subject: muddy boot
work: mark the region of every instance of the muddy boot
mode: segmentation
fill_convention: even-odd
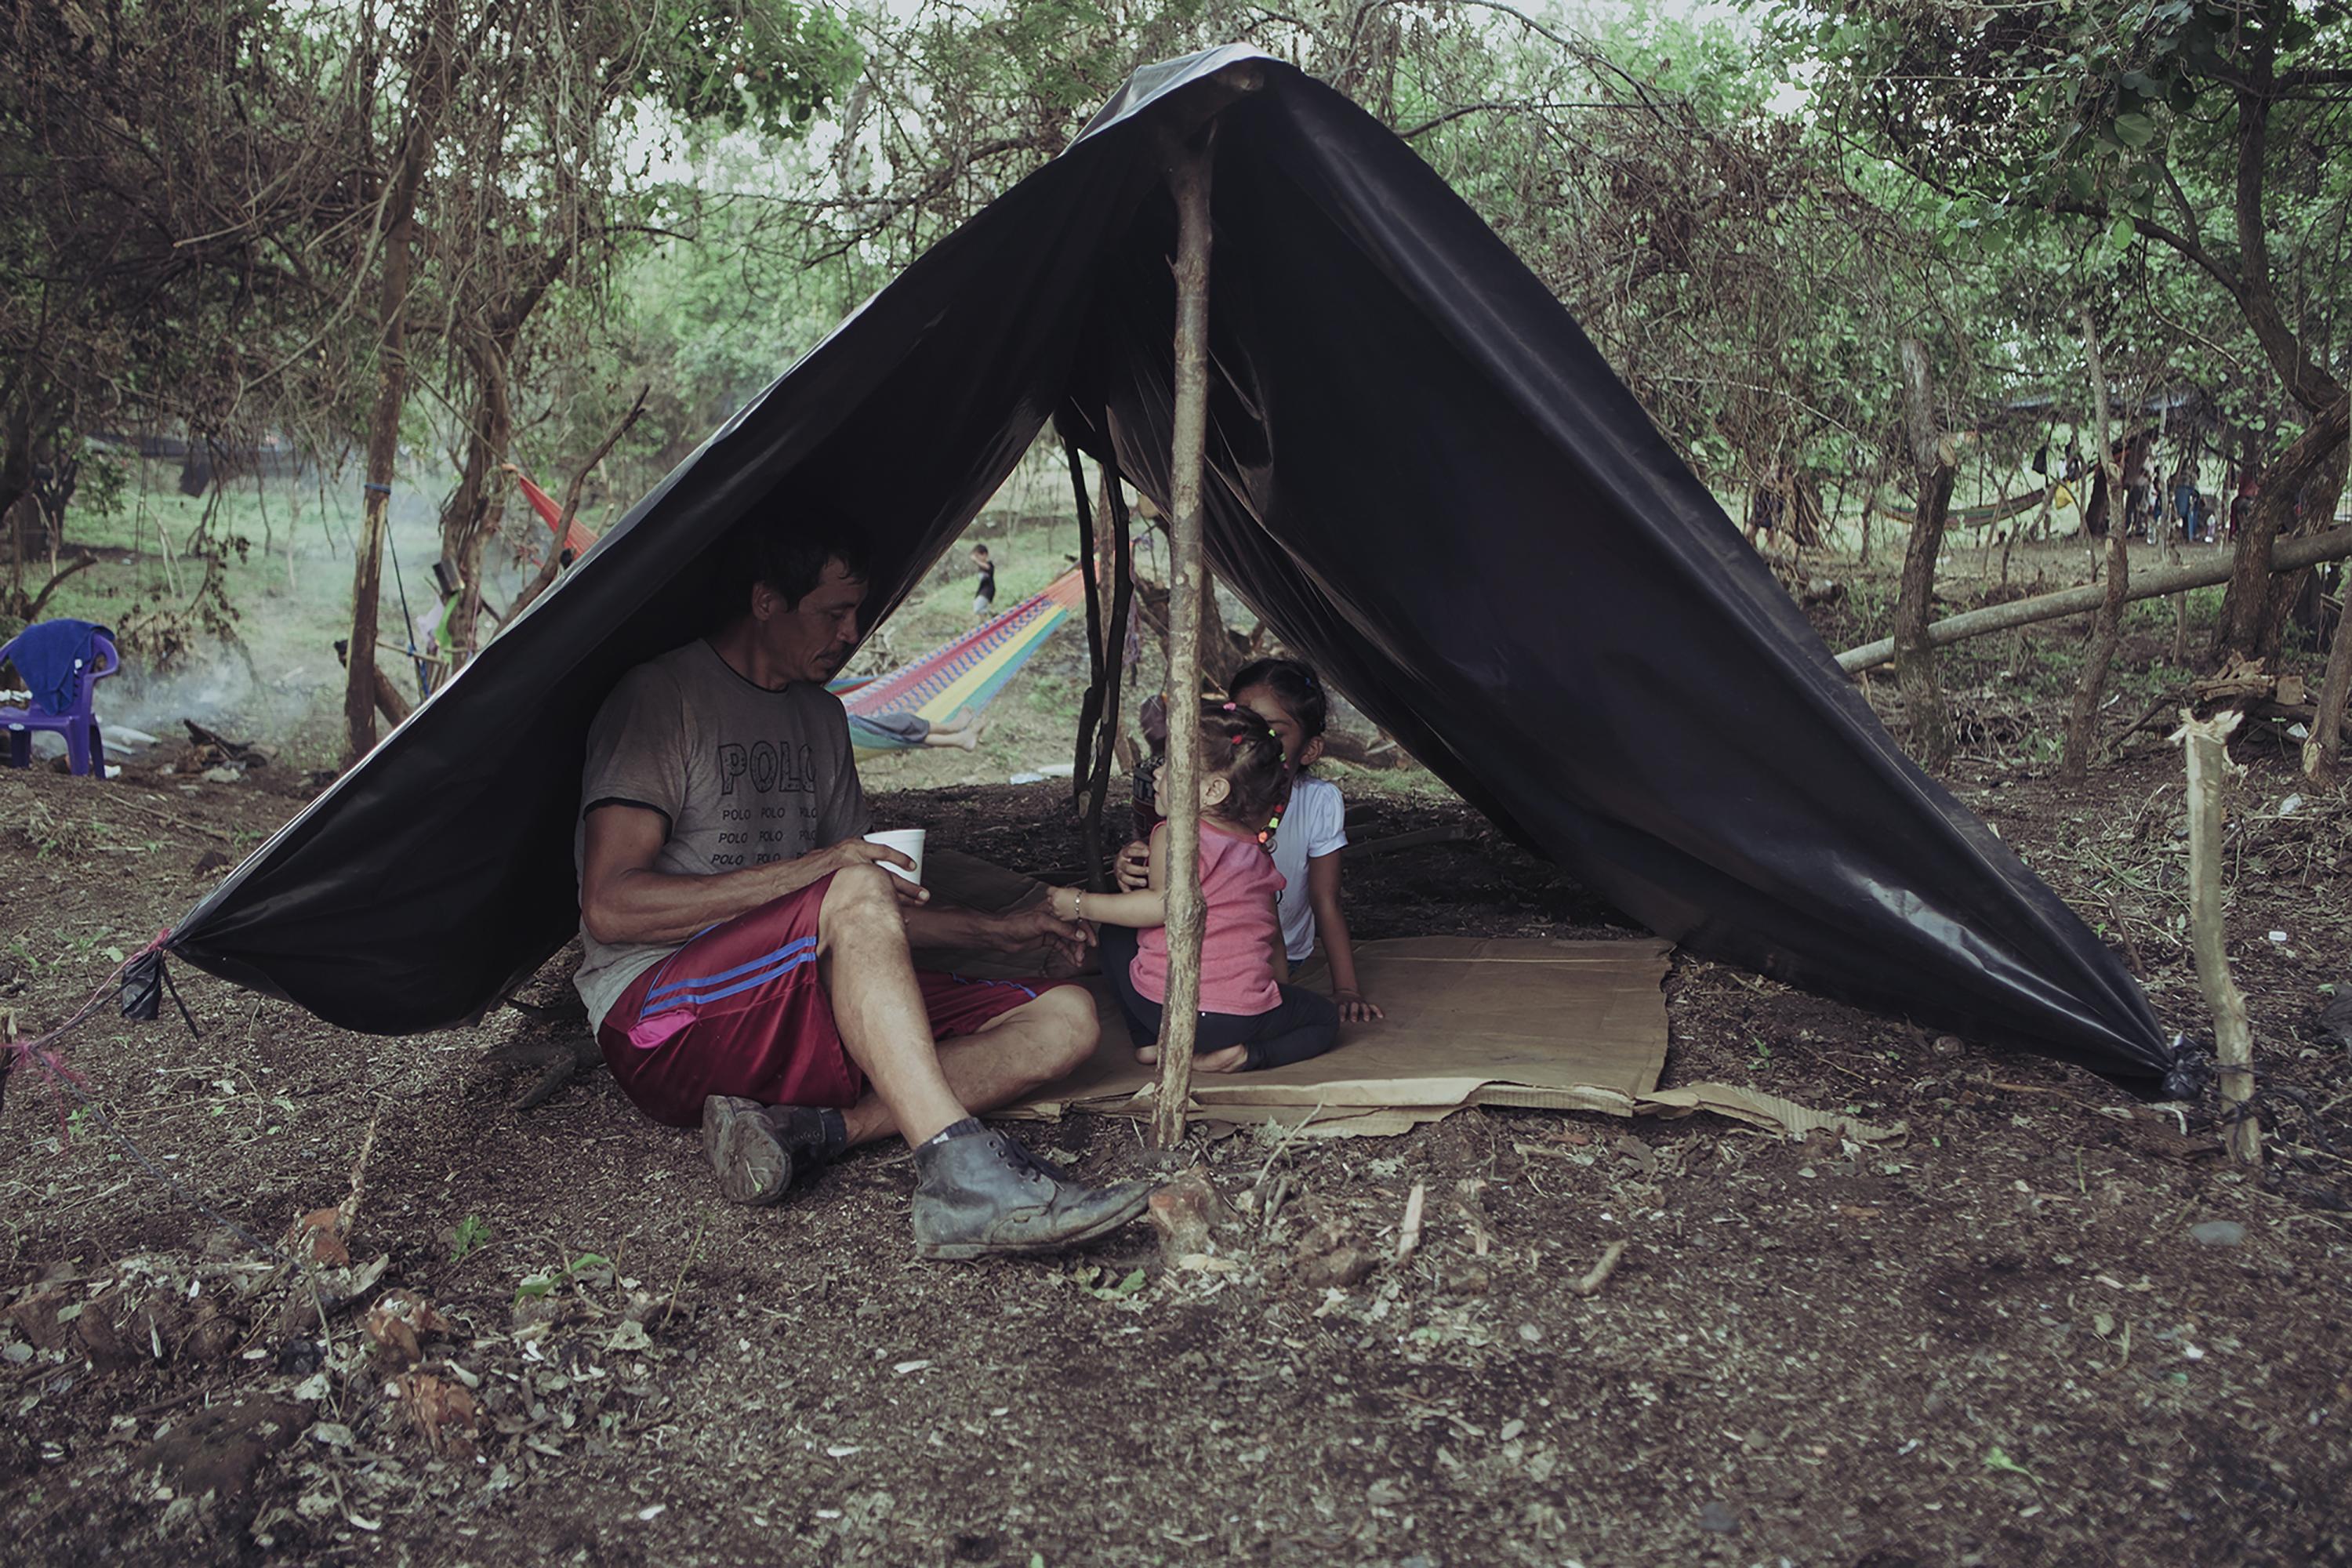
[[[735,1203],[765,1207],[782,1199],[796,1173],[813,1169],[839,1155],[846,1140],[841,1112],[828,1108],[767,1106],[740,1097],[713,1096],[706,1099],[702,1121],[703,1144],[726,1197]]]
[[[1099,1237],[1141,1215],[1152,1189],[1150,1183],[1133,1182],[1093,1188],[1066,1180],[1018,1142],[973,1122],[970,1130],[925,1142],[915,1150],[919,1182],[911,1215],[919,1257],[959,1261],[988,1254],[1050,1251]]]

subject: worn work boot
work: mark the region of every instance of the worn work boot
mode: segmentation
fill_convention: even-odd
[[[1067,1181],[1017,1142],[992,1130],[983,1129],[919,1145],[916,1155],[919,1181],[911,1215],[919,1257],[960,1261],[988,1254],[1050,1251],[1099,1237],[1141,1215],[1153,1188],[1150,1183],[1132,1182],[1095,1188]]]
[[[839,1153],[846,1139],[840,1112],[832,1109],[766,1105],[740,1097],[710,1096],[705,1101],[702,1122],[703,1144],[727,1198],[738,1204],[763,1207],[781,1200],[796,1173],[819,1166]]]

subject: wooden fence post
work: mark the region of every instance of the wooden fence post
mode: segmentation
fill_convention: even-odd
[[[2251,1030],[2245,1003],[2228,969],[2221,904],[2222,844],[2222,786],[2229,765],[2225,742],[2242,716],[2232,710],[2201,722],[2184,710],[2181,732],[2187,758],[2191,945],[2200,987],[2214,1017],[2221,1100],[2226,1111],[2236,1114],[2228,1130],[2228,1149],[2240,1159],[2255,1163],[2261,1160],[2260,1127],[2252,1107]]]
[[[1195,146],[1171,145],[1169,175],[1179,219],[1171,467],[1170,652],[1167,677],[1168,761],[1160,790],[1168,821],[1166,931],[1169,964],[1160,1044],[1160,1071],[1153,1119],[1154,1142],[1171,1151],[1184,1140],[1198,1020],[1204,910],[1199,882],[1201,604],[1203,589],[1202,485],[1206,419],[1211,180],[1214,122]]]

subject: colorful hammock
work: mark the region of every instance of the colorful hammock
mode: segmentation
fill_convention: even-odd
[[[562,521],[562,507],[526,475],[516,469],[516,479],[530,504],[552,532]],[[596,542],[598,535],[583,524],[575,515],[562,538],[562,548],[569,551],[576,562]]]
[[[2037,489],[1990,504],[1949,510],[1947,525],[1976,530],[2017,516],[2041,505],[2046,498],[2052,500],[2055,508],[2063,508],[2073,504],[2073,496],[2063,481],[2051,489]],[[1914,521],[1914,512],[1880,506],[1881,515],[1892,521],[1907,524]]]
[[[1073,568],[1034,596],[896,670],[867,680],[845,680],[831,683],[850,715],[852,737],[856,747],[871,750],[908,749],[919,743],[859,721],[908,713],[937,723],[949,721],[960,712],[983,709],[1044,641],[1084,603],[1084,584],[1078,569]]]

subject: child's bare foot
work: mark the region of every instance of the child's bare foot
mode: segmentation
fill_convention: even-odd
[[[1195,1071],[1219,1073],[1231,1073],[1244,1070],[1248,1058],[1247,1047],[1238,1045],[1195,1056],[1193,1065]],[[1137,1053],[1138,1061],[1145,1065],[1156,1065],[1160,1058],[1155,1044],[1139,1047]]]

